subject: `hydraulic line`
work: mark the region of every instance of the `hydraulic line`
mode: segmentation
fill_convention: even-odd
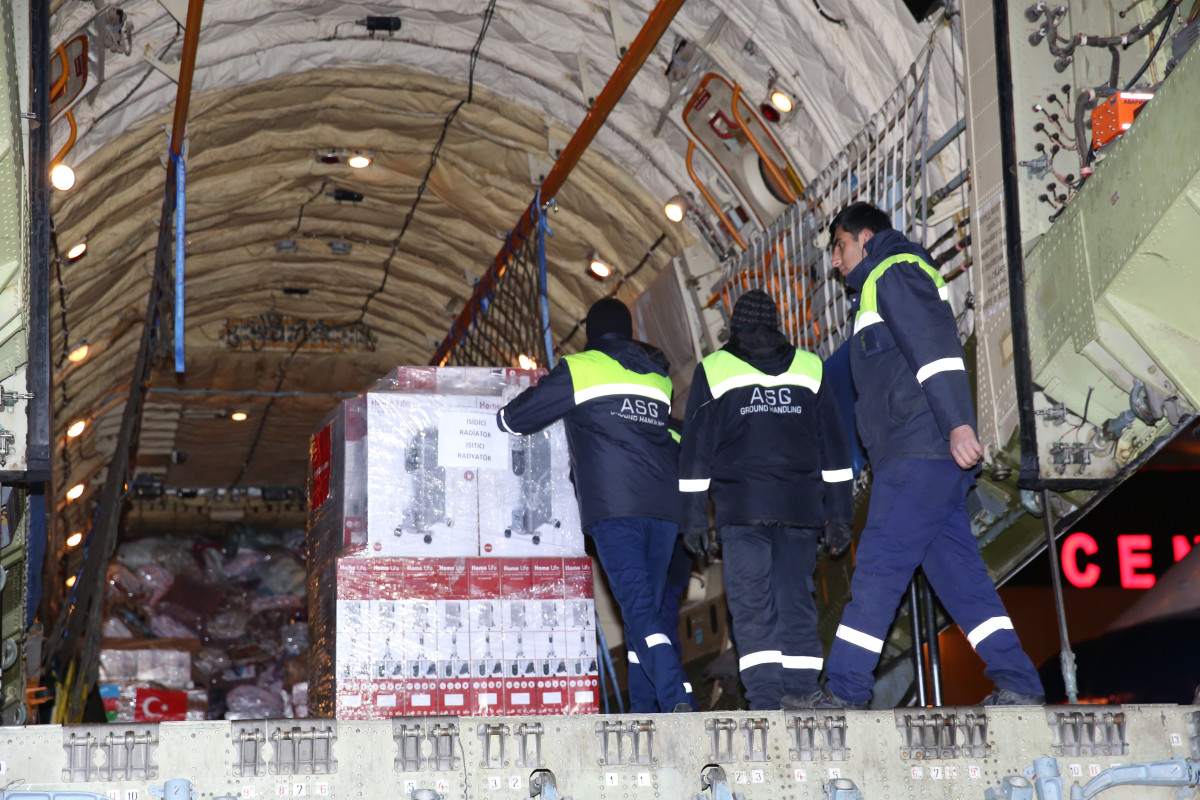
[[[1128,32],[1110,36],[1102,36],[1080,33],[1069,38],[1063,37],[1058,33],[1058,27],[1066,17],[1067,7],[1063,5],[1057,7],[1049,14],[1047,22],[1033,35],[1036,37],[1045,36],[1050,51],[1059,58],[1055,66],[1058,71],[1063,71],[1072,62],[1074,49],[1081,46],[1102,48],[1119,47],[1123,49],[1138,41],[1157,26],[1165,19],[1170,19],[1182,0],[1167,0],[1151,19],[1132,28]],[[1031,42],[1036,43],[1036,39],[1031,38]]]

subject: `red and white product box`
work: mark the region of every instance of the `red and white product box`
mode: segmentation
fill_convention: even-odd
[[[502,715],[594,713],[597,708],[595,626],[591,592],[589,559],[403,559],[346,557],[337,560],[334,671],[335,714],[344,719],[368,719],[407,715]]]

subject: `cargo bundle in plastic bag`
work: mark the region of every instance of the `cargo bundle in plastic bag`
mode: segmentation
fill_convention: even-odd
[[[306,680],[308,639],[303,534],[239,528],[219,540],[203,537],[149,538],[122,543],[110,567],[100,659],[100,675],[107,705],[123,721],[168,721],[176,719],[233,718],[292,715],[291,689]]]

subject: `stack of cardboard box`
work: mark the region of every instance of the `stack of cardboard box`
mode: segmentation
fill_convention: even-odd
[[[585,557],[562,423],[529,437],[510,436],[496,427],[495,412],[544,373],[514,369],[401,367],[364,394],[343,403],[312,438],[309,496],[310,622],[314,633],[310,654],[309,706],[312,714],[352,719],[434,714],[481,715],[591,713],[597,709],[597,657],[590,560]]]

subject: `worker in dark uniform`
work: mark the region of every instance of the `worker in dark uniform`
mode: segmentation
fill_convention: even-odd
[[[669,563],[663,598],[659,613],[660,621],[678,657],[682,658],[682,647],[678,636],[679,618],[682,598],[686,592],[691,577],[692,559],[683,544],[681,536],[677,538]],[[659,706],[656,694],[644,671],[640,669],[629,669],[627,684],[630,703],[629,708],[630,713],[670,712],[674,709]],[[627,660],[630,665],[640,664],[637,654],[633,649],[627,649]],[[685,680],[684,689],[694,700],[693,686]]]
[[[654,689],[659,707],[675,711],[694,711],[682,666],[660,617],[667,570],[678,531],[677,447],[667,426],[672,389],[665,357],[659,349],[633,340],[631,314],[621,302],[607,297],[592,305],[586,319],[587,346],[582,353],[565,356],[538,384],[519,395],[497,413],[499,428],[511,434],[533,434],[561,418],[565,425],[583,530],[593,538],[597,553],[624,621],[626,642],[636,655],[637,663]]]
[[[915,570],[921,566],[939,598],[984,662],[996,688],[984,701],[985,705],[1042,704],[1045,695],[1036,670],[1024,651],[984,565],[969,523],[965,502],[983,452],[975,431],[974,405],[957,327],[946,287],[928,252],[893,229],[886,214],[868,203],[856,203],[842,210],[830,224],[832,264],[844,277],[852,296],[853,332],[848,346],[856,399],[857,428],[873,468],[873,482],[868,521],[860,539],[851,592],[826,665],[827,685],[806,698],[787,698],[785,707],[865,707],[873,686],[873,674],[897,606]]]
[[[850,455],[831,390],[824,386],[821,358],[793,346],[779,329],[776,305],[766,293],[754,289],[738,299],[731,316],[731,337],[722,349],[706,357],[696,369],[687,406],[681,445],[680,479],[685,543],[702,550],[708,528],[707,497],[711,491],[723,554],[725,589],[739,655],[739,674],[752,710],[780,709],[783,695],[808,694],[816,690],[823,657],[813,596],[813,574],[820,537],[835,555],[849,548],[853,478]]]

